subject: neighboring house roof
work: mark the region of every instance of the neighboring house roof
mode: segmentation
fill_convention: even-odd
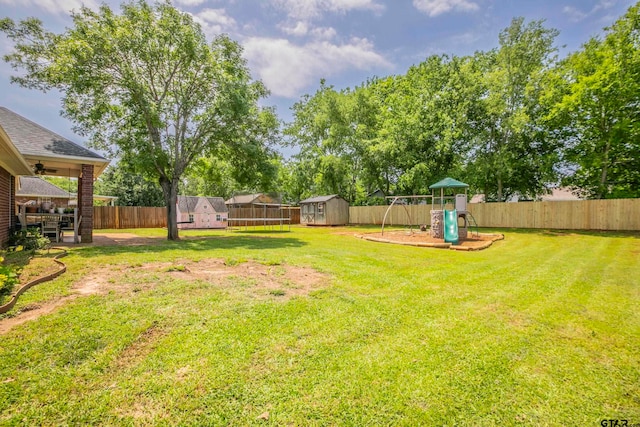
[[[342,199],[339,195],[335,194],[334,195],[320,196],[318,196],[310,198],[300,201],[300,204],[307,203],[309,203],[326,202],[335,198],[339,198]]]
[[[90,164],[95,166],[94,178],[98,176],[110,162],[100,155],[65,138],[18,114],[4,107],[0,107],[0,127],[28,163],[44,163],[46,168],[59,169],[70,169],[69,160],[76,164]],[[76,166],[73,170],[79,170]]]
[[[372,197],[377,197],[382,198],[386,197],[386,194],[380,189],[376,189],[376,190],[368,194],[367,197],[371,198]]]
[[[19,187],[16,192],[16,197],[27,198],[67,198],[71,201],[77,199],[77,193],[68,192],[53,184],[37,176],[19,176]],[[113,202],[119,198],[115,196],[109,196],[97,195],[93,194],[93,199],[102,201]]]
[[[39,177],[33,176],[19,176],[19,188],[16,192],[16,196],[21,197],[39,197],[62,198],[69,198],[74,197],[70,193]]]
[[[224,200],[222,197],[207,197],[207,199],[216,212],[220,213],[224,213],[229,211],[228,210]]]
[[[476,194],[472,196],[472,197],[469,201],[469,203],[484,203],[485,201],[485,195],[481,193],[480,194]]]
[[[256,201],[263,194],[261,193],[255,193],[257,194],[238,195],[234,196],[226,201],[224,202],[227,204],[250,204]]]
[[[469,185],[460,181],[454,179],[449,177],[446,178],[436,183],[429,186],[430,189],[451,188],[465,188],[469,187]]]
[[[540,198],[541,201],[570,201],[581,200],[581,198],[572,193],[571,189],[566,187],[560,188],[552,188],[550,194],[542,195]]]
[[[570,188],[564,187],[560,188],[550,188],[551,193],[549,194],[543,195],[538,198],[538,201],[571,201],[582,200],[581,198],[572,193]],[[485,195],[481,193],[476,194],[471,198],[470,203],[481,203],[485,202]],[[530,201],[530,199],[522,199],[518,194],[514,194],[516,195],[511,196],[507,202],[523,202]]]

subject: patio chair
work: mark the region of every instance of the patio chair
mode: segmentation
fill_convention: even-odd
[[[60,242],[61,235],[60,222],[58,217],[52,216],[43,216],[42,221],[42,235],[47,236],[53,234],[55,238],[56,243]]]

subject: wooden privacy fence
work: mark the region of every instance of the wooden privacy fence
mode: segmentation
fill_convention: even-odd
[[[167,226],[167,212],[165,207],[142,207],[120,206],[94,206],[94,229],[113,229],[136,228],[159,228]]]
[[[166,207],[141,207],[119,206],[94,206],[94,229],[114,229],[137,228],[161,228],[167,226]],[[281,215],[291,218],[290,224],[300,224],[300,207],[288,207],[281,212],[279,208],[269,208],[266,213],[261,209],[252,213],[260,217],[265,213],[267,218],[280,218]],[[249,215],[250,219],[252,214],[249,209],[235,209],[236,213]]]
[[[468,204],[467,207],[480,227],[513,228],[568,229],[583,230],[621,230],[640,231],[640,199],[613,199],[604,200],[501,203],[488,203]],[[381,224],[388,206],[365,206],[363,207],[350,207],[350,224]],[[411,214],[413,225],[424,224],[429,225],[431,205],[411,205],[405,206]],[[409,218],[403,206],[394,206],[387,217],[386,225],[409,225]]]

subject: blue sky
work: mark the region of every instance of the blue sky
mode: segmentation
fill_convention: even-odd
[[[611,24],[636,2],[628,0],[265,0],[172,0],[175,6],[193,15],[208,35],[225,32],[244,46],[246,59],[254,77],[263,81],[272,94],[263,104],[276,106],[279,116],[286,121],[291,119],[290,107],[305,94],[315,92],[322,78],[337,88],[354,87],[370,77],[404,73],[412,64],[416,64],[433,54],[467,55],[479,50],[490,50],[498,45],[498,32],[509,25],[513,17],[522,16],[529,20],[546,20],[546,26],[558,29],[560,33],[557,42],[562,55],[576,50],[591,37],[601,34],[604,27]],[[6,63],[0,62],[0,104],[78,143],[83,143],[83,138],[73,134],[72,124],[60,116],[60,97],[56,92],[44,93],[10,84],[9,78],[14,72]],[[18,20],[31,16],[39,17],[49,30],[60,31],[70,24],[69,11],[84,5],[95,8],[100,0],[0,0],[0,16]],[[9,52],[12,44],[0,34],[0,55]],[[107,0],[112,9],[118,10],[121,1]]]

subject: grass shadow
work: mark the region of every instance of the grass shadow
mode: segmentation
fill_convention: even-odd
[[[248,236],[234,235],[236,236],[188,236],[176,241],[161,240],[148,244],[129,245],[125,243],[116,245],[94,246],[78,247],[73,251],[74,255],[86,258],[92,258],[107,255],[114,255],[135,252],[155,252],[159,253],[178,250],[201,251],[220,249],[243,249],[250,250],[271,249],[298,248],[308,244],[296,238],[282,237],[274,238],[270,237]]]
[[[560,237],[574,235],[579,235],[599,237],[608,237],[625,238],[640,239],[640,231],[612,231],[590,230],[575,230],[553,229],[533,229],[511,228],[479,228],[480,232],[495,232],[516,234],[529,235],[539,235],[549,237]]]

